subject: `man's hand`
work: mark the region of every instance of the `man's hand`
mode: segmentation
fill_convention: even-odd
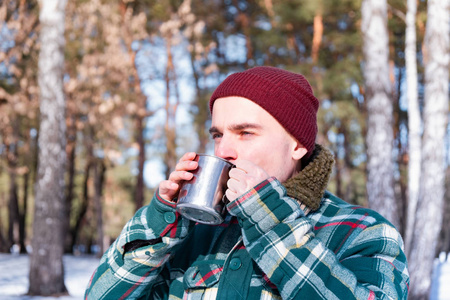
[[[236,167],[231,169],[229,173],[230,178],[227,183],[228,188],[225,193],[227,198],[231,202],[235,200],[249,190],[264,180],[268,179],[271,176],[264,170],[255,164],[247,160],[243,160],[236,163]]]
[[[159,185],[159,194],[164,200],[171,201],[178,195],[180,188],[180,182],[192,179],[193,175],[190,171],[197,169],[198,165],[197,161],[193,161],[197,154],[193,152],[189,152],[183,155],[177,164],[174,171],[170,174],[168,180],[162,181]]]

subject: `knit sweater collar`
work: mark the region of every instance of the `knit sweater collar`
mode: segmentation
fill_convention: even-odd
[[[320,206],[321,200],[327,186],[332,170],[334,162],[334,158],[331,152],[317,143],[308,164],[297,174],[293,177],[289,179],[283,184],[287,190],[287,195],[298,200],[302,208],[306,213],[317,210]]]

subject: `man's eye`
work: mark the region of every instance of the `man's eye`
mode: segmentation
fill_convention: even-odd
[[[245,131],[243,131],[239,134],[242,136],[246,136],[253,135],[253,132]]]
[[[218,133],[213,133],[215,134],[211,134],[211,138],[214,140],[222,137],[222,135]]]

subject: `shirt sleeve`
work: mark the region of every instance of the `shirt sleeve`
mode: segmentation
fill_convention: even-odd
[[[171,254],[187,235],[194,223],[181,217],[176,211],[176,204],[163,199],[156,193],[150,204],[138,210],[131,220],[124,227],[120,235],[101,258],[99,266],[94,273],[85,292],[85,299],[138,299],[148,291],[157,278]]]
[[[346,214],[339,212],[336,207],[318,216],[323,223],[314,222],[314,229],[310,216],[306,218],[297,201],[287,196],[285,188],[274,178],[270,178],[228,205],[229,212],[237,217],[242,228],[244,243],[249,254],[271,281],[278,288],[283,299],[406,299],[409,279],[402,239],[396,229],[375,212],[361,208],[346,209]]]

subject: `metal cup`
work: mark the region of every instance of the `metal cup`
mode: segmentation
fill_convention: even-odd
[[[177,204],[177,210],[180,214],[189,219],[203,224],[216,225],[223,222],[226,208],[223,200],[229,176],[229,171],[235,165],[225,160],[215,156],[203,154],[198,154],[194,160],[198,162],[198,168],[192,172],[194,176],[191,180],[184,182],[181,187]]]

